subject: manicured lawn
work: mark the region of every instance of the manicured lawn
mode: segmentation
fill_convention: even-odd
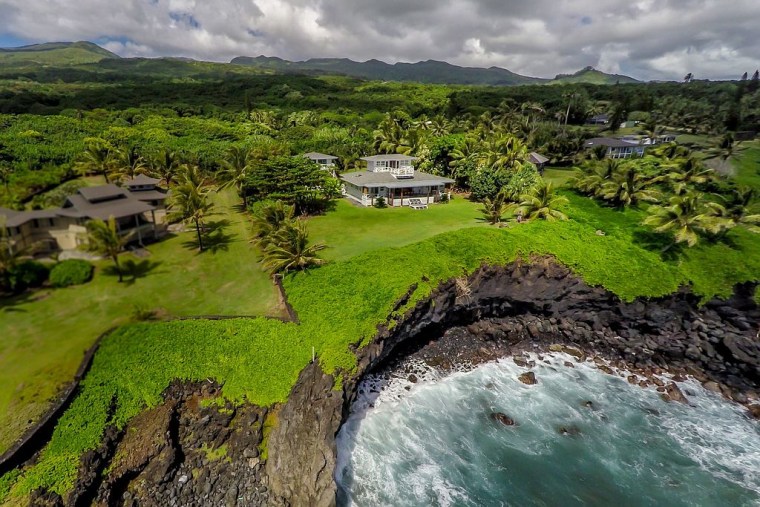
[[[736,173],[734,178],[739,184],[751,187],[760,191],[760,145],[757,141],[750,143],[741,143],[749,148],[743,151],[735,162]]]
[[[398,247],[424,240],[440,233],[470,227],[483,226],[484,222],[480,220],[481,214],[477,211],[480,205],[457,195],[453,200],[446,204],[431,205],[427,210],[413,210],[407,207],[379,209],[358,207],[345,199],[336,201],[336,210],[309,220],[310,240],[317,242],[325,242],[329,248],[323,252],[323,257],[329,260],[340,260],[349,258],[365,252],[385,247]]]
[[[99,262],[93,281],[83,286],[48,290],[33,294],[34,300],[0,300],[0,392],[0,451],[7,448],[29,424],[43,413],[58,390],[71,379],[82,358],[83,353],[101,333],[115,326],[129,322],[135,309],[158,310],[163,314],[180,316],[221,314],[230,315],[271,315],[279,312],[276,292],[268,277],[259,267],[255,253],[249,244],[250,228],[243,216],[232,211],[231,206],[238,201],[230,191],[216,196],[216,215],[209,217],[210,223],[226,220],[229,224],[210,235],[214,243],[209,251],[198,254],[193,231],[182,233],[148,247],[151,255],[143,260],[124,254],[123,262],[133,262],[142,273],[135,279],[127,275],[125,283],[119,284],[108,262]]]
[[[558,188],[566,185],[570,179],[574,177],[574,170],[571,168],[546,168],[543,173],[544,179],[550,182],[552,182],[555,188]]]

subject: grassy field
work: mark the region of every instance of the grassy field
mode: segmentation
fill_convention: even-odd
[[[424,240],[440,233],[465,228],[485,225],[478,210],[480,205],[465,198],[457,196],[447,204],[431,206],[426,210],[413,210],[407,207],[379,209],[359,207],[344,199],[336,202],[336,211],[311,219],[309,223],[310,237],[315,242],[320,241],[326,243],[329,248],[324,251],[324,258],[331,260],[347,259],[362,253],[380,248],[393,246],[398,247]]]
[[[224,395],[234,401],[268,405],[285,400],[299,372],[310,359],[313,347],[326,371],[351,371],[356,363],[348,345],[367,341],[392,312],[394,303],[415,283],[419,284],[407,307],[428,295],[443,280],[475,270],[482,262],[501,264],[532,255],[553,255],[592,285],[603,286],[625,300],[668,295],[686,284],[705,299],[729,296],[735,283],[760,279],[760,236],[740,229],[731,230],[725,242],[701,244],[667,259],[660,256],[661,241],[640,225],[644,211],[631,209],[620,211],[605,207],[567,191],[569,222],[534,222],[501,229],[482,225],[476,205],[463,199],[424,211],[361,209],[341,201],[334,212],[309,220],[313,239],[328,242],[327,256],[335,261],[308,273],[287,277],[285,283],[289,299],[301,318],[300,326],[262,318],[225,321],[182,321],[132,324],[122,327],[103,343],[81,394],[61,420],[39,463],[19,476],[4,478],[13,496],[21,497],[40,485],[65,494],[74,482],[79,455],[97,446],[106,424],[123,425],[147,406],[159,403],[161,393],[173,378],[195,380],[214,378],[224,384]],[[752,183],[760,151],[746,151],[737,175]],[[191,294],[188,301],[205,309],[215,304],[210,294],[200,294],[197,303]],[[117,399],[116,414],[108,415],[108,408],[114,395]],[[229,261],[225,250],[209,256]],[[547,177],[556,182],[563,174],[548,173]],[[211,271],[205,259],[201,271]],[[157,246],[169,249],[169,242]]]
[[[257,263],[257,257],[248,242],[250,231],[244,217],[231,209],[237,200],[230,191],[216,195],[216,214],[208,218],[211,224],[225,225],[211,234],[211,249],[199,255],[196,247],[194,231],[179,234],[148,247],[151,255],[143,260],[124,253],[122,262],[134,264],[137,277],[127,276],[124,284],[119,284],[109,262],[98,262],[94,279],[89,284],[61,289],[50,289],[34,293],[30,299],[0,300],[0,391],[0,451],[6,449],[32,421],[41,415],[60,388],[71,379],[82,358],[83,353],[101,333],[112,327],[129,322],[135,309],[158,310],[164,314],[181,316],[218,314],[233,315],[271,315],[279,312],[276,291]]]

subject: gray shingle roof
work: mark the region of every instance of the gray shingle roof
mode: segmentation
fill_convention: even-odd
[[[593,138],[585,141],[584,147],[590,148],[588,147],[603,146],[616,148],[619,147],[628,147],[641,146],[635,142],[631,142],[619,139],[609,138]]]
[[[142,201],[146,201],[163,200],[169,198],[169,192],[156,189],[154,190],[136,190],[130,192],[132,197],[138,200]]]
[[[157,185],[160,181],[160,179],[153,178],[143,174],[139,174],[125,183],[125,186],[129,187],[136,186],[140,186]]]
[[[304,157],[313,160],[325,159],[330,160],[337,160],[339,157],[321,153],[317,152],[311,152],[303,154]]]
[[[5,208],[0,208],[0,217],[4,217],[6,227],[17,227],[35,219],[44,219],[55,218],[57,215],[57,211],[61,208],[25,211],[18,211]]]
[[[544,164],[550,160],[546,157],[542,155],[535,152],[531,152],[529,156],[530,162],[537,165],[542,164]]]
[[[361,160],[368,161],[392,161],[390,160],[399,161],[412,161],[417,159],[417,157],[407,155],[397,154],[382,154],[366,157],[361,158]]]
[[[450,183],[455,183],[452,179],[415,171],[413,178],[396,178],[389,172],[354,171],[340,175],[340,179],[348,183],[360,186],[373,187],[404,188],[439,185]]]
[[[111,199],[120,198],[126,198],[126,191],[113,184],[109,184],[105,185],[80,188],[77,192],[89,202],[94,202]]]

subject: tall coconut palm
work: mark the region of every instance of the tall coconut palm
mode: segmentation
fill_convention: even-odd
[[[528,193],[524,194],[520,197],[521,201],[517,210],[522,213],[524,218],[528,220],[535,219],[543,219],[548,221],[567,220],[568,217],[558,209],[568,203],[568,199],[564,197],[555,194],[552,183],[550,182],[538,186]]]
[[[697,184],[704,184],[714,179],[715,175],[714,171],[704,166],[701,161],[692,156],[687,158],[678,160],[676,166],[666,174],[666,178],[670,181],[676,194],[681,194],[690,188]]]
[[[135,145],[127,148],[115,150],[114,153],[112,167],[112,173],[115,178],[120,181],[127,181],[133,178],[137,175],[148,171],[148,166],[146,161],[139,153]]]
[[[86,246],[87,250],[109,258],[114,262],[119,282],[123,282],[123,275],[119,260],[119,255],[132,238],[132,233],[123,234],[119,231],[118,224],[112,215],[107,222],[99,219],[89,221],[86,226],[88,242]]]
[[[623,162],[617,159],[606,159],[602,162],[590,163],[587,168],[579,169],[572,181],[572,183],[575,189],[587,195],[600,196],[604,184],[611,180],[616,173],[618,173],[623,165]]]
[[[308,234],[305,224],[301,219],[284,223],[276,234],[274,239],[264,250],[263,266],[272,274],[283,274],[293,271],[304,270],[310,267],[322,265],[325,261],[316,254],[327,247],[321,243],[309,245]]]
[[[656,202],[659,197],[659,193],[652,187],[657,180],[644,175],[633,166],[629,166],[623,171],[619,171],[614,174],[612,178],[604,183],[601,188],[600,194],[602,198],[620,207],[625,207],[635,205],[642,201],[647,202]]]
[[[169,207],[170,213],[170,219],[193,223],[196,229],[199,251],[203,252],[203,242],[201,230],[205,216],[210,212],[213,206],[209,199],[210,187],[208,181],[197,166],[191,165],[185,167],[180,184],[173,190]]]
[[[719,205],[705,201],[701,194],[691,192],[681,195],[671,197],[667,206],[652,206],[649,211],[650,215],[643,221],[644,225],[653,227],[656,232],[669,234],[673,236],[674,242],[664,249],[666,250],[679,243],[685,243],[690,247],[697,244],[701,235],[708,233],[713,234],[718,233],[725,227],[726,221],[717,216],[720,212]]]
[[[254,237],[253,242],[263,249],[267,247],[274,240],[277,233],[285,224],[292,221],[295,213],[295,208],[280,201],[276,201],[272,203],[262,206],[254,212],[252,217]]]
[[[247,173],[250,168],[249,159],[247,151],[239,146],[233,145],[227,151],[221,165],[221,169],[219,176],[222,182],[221,188],[234,187],[242,198],[244,207],[247,207],[247,197],[243,189],[246,179]]]
[[[88,138],[86,148],[75,163],[75,169],[84,175],[95,174],[102,175],[106,183],[110,183],[109,174],[111,172],[114,161],[114,151],[110,144],[103,139],[95,138]]]
[[[720,196],[723,203],[722,207],[725,212],[721,215],[730,221],[730,228],[737,226],[743,226],[752,232],[756,233],[760,233],[760,208],[756,201],[757,192],[753,188],[745,187],[740,187],[732,190],[730,194],[724,196]]]
[[[181,163],[180,157],[178,157],[176,153],[168,149],[164,149],[156,158],[151,161],[149,174],[154,177],[159,179],[162,183],[168,187],[172,187],[176,181]]]

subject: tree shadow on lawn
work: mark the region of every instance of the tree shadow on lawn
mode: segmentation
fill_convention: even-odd
[[[121,268],[123,276],[123,284],[129,286],[133,285],[137,279],[143,278],[154,272],[162,263],[161,261],[153,261],[146,259],[138,261],[129,259],[121,263]],[[103,269],[103,273],[108,276],[118,277],[118,272],[115,266],[111,265]]]
[[[49,292],[41,292],[38,290],[28,290],[20,294],[14,295],[0,295],[0,313],[11,313],[15,312],[20,313],[27,313],[28,310],[16,307],[23,304],[29,303],[43,299],[49,295]]]
[[[241,240],[233,234],[226,232],[231,223],[228,219],[226,219],[205,223],[201,231],[203,243],[203,252],[207,252],[216,253],[220,251],[229,251],[229,244]],[[184,248],[198,250],[197,236],[194,235],[182,243]]]

